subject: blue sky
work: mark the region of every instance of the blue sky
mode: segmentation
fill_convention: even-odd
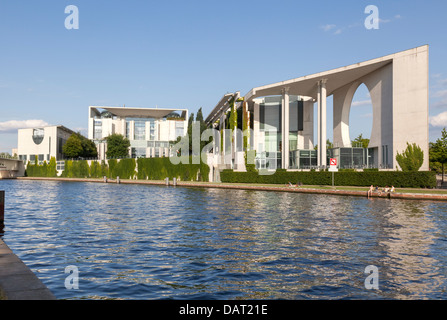
[[[17,127],[61,124],[76,131],[87,132],[88,105],[131,106],[135,107],[186,108],[195,114],[201,106],[206,117],[224,93],[236,91],[246,94],[251,88],[344,66],[427,44],[430,48],[430,140],[434,141],[447,124],[447,46],[446,35],[447,1],[281,1],[160,1],[48,0],[42,1],[0,0],[0,152],[10,152],[17,144]],[[352,125],[351,139],[360,133],[369,138],[372,118],[367,90],[359,89],[355,96],[351,116]],[[378,30],[367,30],[364,26],[366,5],[374,4],[379,8],[380,24]],[[64,11],[67,5],[76,5],[79,10],[79,30],[67,30],[64,25],[67,15]]]

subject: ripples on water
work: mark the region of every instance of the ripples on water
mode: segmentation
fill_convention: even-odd
[[[23,261],[28,265],[59,299],[446,299],[446,220],[447,204],[439,202],[390,200],[335,196],[235,190],[179,188],[157,186],[33,181],[0,181],[0,189],[6,189],[6,224],[4,240]],[[379,267],[379,290],[365,290],[365,270],[369,264]],[[79,290],[66,290],[64,268],[71,265],[79,268]]]

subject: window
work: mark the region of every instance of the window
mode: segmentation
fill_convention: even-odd
[[[183,137],[184,133],[184,122],[182,121],[176,121],[175,126],[175,137]]]
[[[146,158],[146,148],[132,148],[132,158]]]
[[[134,131],[135,129],[134,136],[134,140],[145,140],[146,130],[145,131],[146,122],[144,121],[135,121],[134,124],[135,122]]]
[[[33,135],[32,137],[35,144],[37,145],[41,144],[44,138],[44,129],[34,129],[33,131]]]
[[[273,130],[277,132],[281,132],[281,118],[282,112],[281,107],[281,103],[262,103],[260,106],[260,130]]]
[[[155,123],[152,119],[152,121],[150,121],[150,136],[149,140],[153,140],[151,141],[155,140]]]
[[[64,171],[65,169],[65,161],[57,161],[57,168],[55,168],[59,171]]]
[[[130,140],[131,140],[130,137],[130,125],[131,125],[130,121],[126,121],[126,138]]]
[[[95,120],[94,123],[94,139],[97,140],[101,140],[102,138],[102,121]]]

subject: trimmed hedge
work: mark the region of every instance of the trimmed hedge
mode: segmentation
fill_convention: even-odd
[[[182,181],[202,181],[207,182],[208,180],[210,169],[208,165],[202,162],[199,164],[192,164],[192,159],[190,156],[189,160],[190,164],[172,164],[169,158],[140,158],[136,160],[131,158],[118,160],[114,159],[108,160],[108,165],[103,161],[92,161],[90,167],[85,159],[76,161],[69,160],[65,161],[65,169],[61,176],[72,178],[101,178],[105,176],[114,179],[119,176],[122,179],[132,179],[136,178],[142,180],[164,180],[167,176],[171,179],[176,178]],[[35,169],[31,172],[36,172],[36,176],[43,176]],[[29,169],[34,169],[31,165]]]
[[[368,171],[364,172],[337,172],[334,176],[335,185],[340,186],[364,186],[377,185],[381,187],[386,186],[420,188],[432,188],[436,187],[436,173],[429,171],[414,172],[392,171]],[[220,175],[222,182],[231,183],[247,183],[270,184],[287,184],[290,182],[294,184],[300,182],[305,185],[332,185],[332,173],[327,171],[319,172],[294,172],[278,171],[271,175],[259,175],[258,172],[235,172],[231,170],[223,170]]]
[[[76,178],[88,178],[90,175],[90,168],[87,161],[85,160],[69,160],[65,161],[65,169],[62,174],[61,176],[63,177]]]
[[[57,175],[56,165],[56,161],[54,157],[51,157],[51,158],[48,164],[45,160],[42,165],[38,165],[37,156],[34,162],[35,163],[28,162],[27,167],[25,173],[26,176],[31,177],[56,177]]]
[[[109,174],[111,178],[115,179],[116,177],[120,177],[120,179],[133,179],[136,173],[135,171],[136,165],[135,159],[131,159],[127,158],[129,159],[121,159],[119,162],[115,159],[111,159],[108,161],[109,167]]]
[[[173,164],[169,158],[139,158],[137,161],[138,171],[137,178],[141,180],[162,180],[168,177],[171,179],[176,178],[182,181],[202,181],[207,182],[208,180],[210,170],[209,166],[201,161],[200,164],[192,164],[192,156],[189,159],[189,164],[185,164],[181,163],[177,164]]]

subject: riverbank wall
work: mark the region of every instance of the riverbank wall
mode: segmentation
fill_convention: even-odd
[[[17,257],[7,245],[0,238],[0,300],[55,300],[56,298],[53,294],[21,259]]]
[[[427,189],[427,193],[422,192],[418,193],[394,192],[373,192],[369,194],[367,191],[348,190],[340,190],[335,187],[330,189],[314,188],[308,186],[304,187],[273,185],[268,186],[252,184],[205,182],[176,181],[175,186],[180,187],[203,188],[235,189],[242,190],[268,191],[283,192],[332,195],[366,197],[372,198],[395,199],[420,200],[447,201],[447,194],[442,194],[430,193]],[[57,181],[82,182],[105,183],[104,179],[80,178],[53,178],[31,177],[22,177],[17,180],[40,180]],[[166,186],[166,181],[142,180],[112,180],[108,179],[107,183],[131,184],[152,185],[162,185]],[[168,186],[174,186],[172,179]]]

